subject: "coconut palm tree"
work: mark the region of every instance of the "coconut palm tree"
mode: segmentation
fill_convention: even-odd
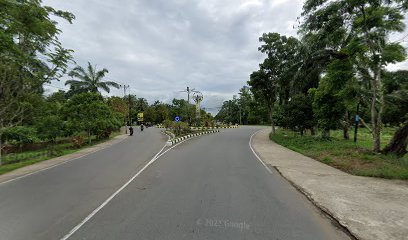
[[[99,88],[109,93],[110,91],[110,87],[119,88],[120,85],[112,81],[102,81],[108,71],[105,67],[101,71],[97,71],[96,66],[94,68],[89,61],[88,64],[87,70],[80,66],[77,66],[67,74],[73,78],[77,78],[78,80],[73,79],[65,81],[65,85],[70,85],[72,90],[73,89],[79,92],[91,92],[100,93]]]

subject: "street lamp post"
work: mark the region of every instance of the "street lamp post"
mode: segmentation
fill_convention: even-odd
[[[131,125],[130,118],[130,112],[131,108],[130,103],[131,99],[130,101],[130,91],[129,89],[128,104],[128,124],[125,125],[128,125],[129,123],[129,127]],[[123,87],[124,91],[124,99],[126,96],[126,90],[130,88],[130,85],[120,85],[120,87]],[[127,127],[125,127],[125,134],[127,134]],[[126,123],[126,120],[125,121]]]

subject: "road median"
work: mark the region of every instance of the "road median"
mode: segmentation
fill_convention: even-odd
[[[171,146],[185,140],[195,137],[207,134],[216,133],[221,131],[217,129],[218,130],[214,130],[204,131],[202,132],[189,134],[181,137],[174,137],[168,140],[167,142],[167,146]],[[166,135],[170,136],[169,134],[165,133]]]
[[[286,148],[269,140],[269,134],[270,130],[265,129],[257,133],[254,137],[252,143],[253,147],[264,163],[278,170],[280,174],[302,192],[316,205],[335,219],[355,237],[358,239],[405,239],[408,234],[408,185],[408,181],[380,179],[375,178],[354,176],[334,168]]]

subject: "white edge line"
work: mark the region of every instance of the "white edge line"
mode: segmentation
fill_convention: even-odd
[[[84,219],[77,225],[67,234],[59,240],[67,240],[95,215],[104,207],[117,195],[125,188],[138,176],[149,166],[166,153],[182,143],[188,140],[192,139],[193,138],[188,138],[174,145],[166,150],[166,151],[162,152],[165,147],[167,146],[167,142],[157,154],[140,170],[129,180],[121,187],[116,191],[98,207],[94,210]],[[252,135],[251,138],[252,140]]]
[[[260,129],[262,130],[259,130],[252,134],[249,141],[249,146],[251,150],[256,157],[267,170],[268,172],[272,174],[272,171],[264,162],[258,155],[252,147],[252,142],[253,136],[260,132],[261,131],[265,129]]]
[[[24,174],[20,176],[7,180],[3,182],[0,182],[0,186],[1,185],[23,178],[27,177],[31,175],[36,174],[49,169],[65,164],[70,162],[87,156],[94,153],[105,149],[122,142],[123,141],[128,138],[124,138],[122,139],[116,143],[109,145],[105,146],[104,148],[98,149],[94,151],[87,153],[81,156],[64,161],[48,167],[40,169],[30,173]],[[49,160],[44,160],[46,161],[51,160],[53,159],[47,159]],[[42,163],[40,162],[39,162],[37,163]],[[63,157],[62,155],[61,157]],[[28,164],[27,166],[29,166]]]
[[[85,218],[77,225],[67,234],[59,240],[67,240],[95,215],[104,207],[117,195],[125,188],[138,176],[149,166],[152,164],[163,155],[172,149],[189,139],[180,142],[171,147],[162,153],[161,153],[166,146],[166,143],[162,148],[150,161],[140,170],[129,180],[121,187],[116,191],[98,207],[95,209]]]

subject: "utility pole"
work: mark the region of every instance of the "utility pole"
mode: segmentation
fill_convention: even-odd
[[[193,88],[194,89],[189,89],[191,88],[187,86],[186,90],[180,91],[182,92],[186,92],[188,95],[188,101],[187,101],[189,105],[190,103],[190,95],[191,93],[195,93],[199,92],[197,91]]]
[[[130,126],[131,125],[130,118],[130,112],[131,108],[130,103],[131,99],[130,101],[130,92],[129,90],[128,103],[128,124],[125,124]],[[124,99],[126,96],[126,90],[130,88],[130,85],[120,85],[120,87],[123,87],[124,91]],[[125,133],[127,134],[127,126],[125,129]]]
[[[186,109],[187,107],[186,112],[189,120],[189,124],[191,124],[191,117],[189,113],[190,98],[190,94],[193,93],[197,93],[200,91],[196,91],[194,88],[190,89],[191,88],[187,86],[186,90],[180,91],[181,92],[186,92],[188,96],[187,101],[188,105],[187,103]]]

